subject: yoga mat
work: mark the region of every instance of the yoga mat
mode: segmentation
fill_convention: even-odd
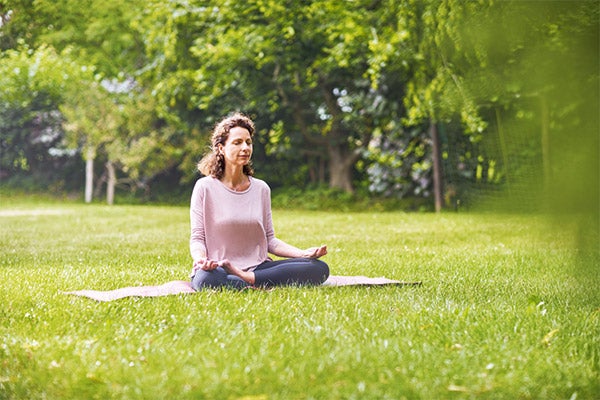
[[[178,280],[155,286],[134,286],[105,291],[91,290],[82,290],[63,292],[65,294],[81,296],[104,302],[111,301],[127,297],[155,297],[186,293],[195,293],[189,281],[183,281]],[[421,285],[421,282],[406,282],[384,278],[385,277],[372,278],[364,276],[331,276],[321,285],[327,287],[352,286],[382,286],[386,285],[405,286],[416,286]]]

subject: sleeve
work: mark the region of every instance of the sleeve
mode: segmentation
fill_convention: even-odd
[[[204,199],[205,191],[200,179],[194,187],[191,198],[190,209],[190,222],[191,226],[190,245],[190,251],[193,261],[206,256],[204,209]]]
[[[268,252],[271,253],[276,249],[281,242],[275,235],[272,219],[271,200],[271,192],[269,186],[265,184],[265,189],[263,192],[263,197],[262,201],[263,207],[263,211],[264,225],[268,248]]]

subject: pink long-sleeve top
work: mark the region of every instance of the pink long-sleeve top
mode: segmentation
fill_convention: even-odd
[[[269,254],[277,245],[279,241],[275,236],[272,220],[270,192],[269,186],[262,180],[250,177],[250,185],[247,190],[239,192],[234,191],[225,186],[220,180],[212,177],[203,177],[196,182],[191,198],[190,213],[191,226],[190,251],[194,260],[204,257],[216,261],[227,259],[235,266],[244,270],[251,270],[257,265],[269,259]]]

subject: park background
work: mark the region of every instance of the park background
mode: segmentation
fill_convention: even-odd
[[[0,0],[0,153],[1,282],[0,398],[491,398],[596,398],[599,388],[599,160],[599,3],[595,1],[333,1],[220,1]],[[257,175],[272,186],[276,231],[292,243],[308,246],[323,238],[334,243],[327,260],[339,274],[364,274],[425,282],[419,290],[278,290],[274,292],[206,292],[185,298],[131,299],[108,305],[70,299],[58,290],[152,284],[180,278],[187,273],[188,201],[197,173],[195,164],[208,149],[210,132],[216,121],[235,110],[245,112],[257,122],[253,162]]]
[[[381,203],[393,208],[441,210],[476,206],[503,193],[512,201],[509,206],[531,211],[546,208],[598,212],[598,4],[594,1],[308,1],[251,1],[242,5],[229,1],[60,1],[14,1],[2,2],[0,34],[0,114],[1,150],[0,177],[3,190],[43,191],[61,196],[121,202],[186,202],[197,173],[195,164],[208,149],[210,132],[216,121],[234,111],[243,111],[256,120],[257,132],[253,162],[258,176],[270,182],[279,206],[316,198],[309,205]]]

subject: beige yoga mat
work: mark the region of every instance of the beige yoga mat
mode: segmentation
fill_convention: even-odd
[[[64,294],[68,294],[86,297],[99,301],[111,301],[127,297],[154,297],[188,293],[195,293],[189,281],[183,281],[177,280],[156,286],[134,286],[105,291],[91,290],[82,290],[63,292]],[[362,276],[330,276],[322,285],[326,287],[351,286],[382,286],[386,285],[405,286],[416,286],[421,285],[421,282],[406,282],[388,279],[383,277],[373,278]]]

